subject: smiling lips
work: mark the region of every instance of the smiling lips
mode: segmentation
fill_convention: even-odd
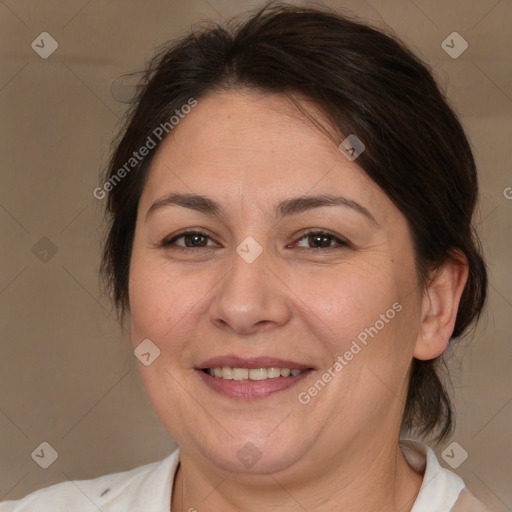
[[[259,398],[267,396],[275,392],[286,389],[295,384],[311,371],[311,367],[295,362],[272,358],[264,357],[245,359],[234,356],[226,356],[210,359],[202,363],[196,369],[205,384],[215,391],[232,398]]]
[[[222,378],[228,380],[234,380],[238,381],[243,380],[249,380],[258,381],[282,377],[296,376],[303,372],[303,370],[295,369],[274,367],[264,368],[241,368],[219,367],[211,368],[205,370],[208,374],[217,378]]]

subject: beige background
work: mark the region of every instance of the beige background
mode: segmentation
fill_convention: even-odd
[[[0,500],[19,498],[32,490],[68,479],[90,478],[163,458],[175,447],[148,404],[138,377],[136,361],[99,288],[98,276],[103,204],[92,196],[126,105],[112,98],[111,81],[123,73],[141,69],[156,47],[208,17],[220,21],[262,3],[228,0],[128,0],[72,0],[64,1],[4,0],[0,5],[2,67],[0,76],[1,146],[0,226],[4,242],[1,249],[0,302],[1,319],[0,396]],[[488,306],[473,340],[467,340],[451,359],[459,422],[454,438],[436,449],[439,454],[454,440],[464,447],[470,456],[457,470],[477,496],[498,512],[512,510],[512,440],[512,345],[510,341],[512,294],[510,266],[512,214],[512,179],[510,169],[512,106],[512,0],[479,0],[374,0],[370,2],[337,0],[325,3],[358,15],[379,26],[391,28],[432,66],[440,83],[460,115],[473,144],[481,175],[482,195],[479,216],[479,229],[489,264],[491,284]],[[441,42],[455,30],[470,43],[467,51],[454,60],[441,47]],[[35,463],[30,454],[45,440],[58,452],[58,459],[46,471]],[[50,33],[60,46],[48,59],[42,59],[30,46],[42,31]]]

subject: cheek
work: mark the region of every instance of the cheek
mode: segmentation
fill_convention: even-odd
[[[183,264],[172,265],[163,257],[142,248],[134,249],[131,263],[129,288],[132,344],[136,345],[146,338],[151,339],[161,350],[161,361],[176,367],[178,360],[187,361],[194,345],[189,342],[194,338],[202,338],[197,333],[205,326],[203,321],[207,316],[207,308],[219,283],[225,273],[225,269],[212,267],[200,269],[193,265],[187,266]]]
[[[296,275],[290,287],[298,298],[297,304],[306,313],[310,311],[309,316],[316,326],[311,330],[328,346],[330,354],[343,352],[355,337],[376,322],[397,300],[398,293],[391,269],[382,264],[378,267],[368,264],[348,264],[335,267],[328,272],[324,270],[308,277]]]
[[[418,293],[414,263],[412,257],[396,258],[372,258],[337,267],[331,274],[327,273],[318,274],[317,278],[307,278],[296,276],[296,282],[291,287],[303,301],[302,311],[310,310],[311,331],[327,352],[326,367],[330,366],[342,355],[347,362],[340,374],[344,376],[338,380],[334,387],[349,388],[354,395],[373,403],[370,394],[377,402],[392,389],[398,391],[406,374],[410,362],[419,324]]]
[[[130,269],[129,292],[131,320],[132,324],[132,343],[137,343],[139,338],[149,338],[159,345],[168,340],[173,329],[178,327],[180,323],[186,321],[187,313],[191,311],[201,291],[198,278],[191,275],[187,279],[181,274],[173,273],[163,261],[159,261],[143,250],[135,250],[132,259]]]

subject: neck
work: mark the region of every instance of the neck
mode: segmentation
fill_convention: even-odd
[[[319,466],[317,460],[308,461],[298,472],[294,467],[276,473],[256,474],[241,474],[229,473],[207,465],[182,453],[180,465],[174,483],[171,511],[175,512],[188,511],[208,512],[221,510],[225,512],[248,510],[255,512],[274,510],[285,512],[312,510],[326,512],[343,510],[347,512],[410,512],[420,489],[423,477],[410,468],[396,442],[368,445],[364,450],[353,448],[336,454]]]

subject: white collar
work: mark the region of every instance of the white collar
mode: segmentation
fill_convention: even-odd
[[[442,467],[439,463],[435,453],[428,445],[417,441],[405,439],[400,439],[399,446],[409,466],[419,473],[423,473],[423,481],[417,498],[410,512],[431,512],[434,510],[450,510],[458,499],[460,493],[465,486],[463,480],[458,476],[452,472]]]
[[[465,486],[462,479],[440,465],[434,452],[428,445],[417,441],[401,438],[399,446],[408,464],[416,471],[423,474],[423,482],[417,498],[411,512],[431,512],[435,510],[450,510],[457,500],[460,493]],[[160,512],[170,510],[173,482],[180,458],[180,452],[178,448],[164,460],[133,470],[134,477],[137,473],[137,480],[130,478],[130,472],[124,473],[118,487],[115,482],[110,481],[109,485],[115,489],[112,495],[106,494],[103,503],[96,504],[106,506],[105,510],[109,510],[108,504],[128,490],[132,500],[130,506],[135,510],[143,510],[147,512]],[[141,470],[146,474],[141,476]],[[134,489],[134,485],[139,488]]]

